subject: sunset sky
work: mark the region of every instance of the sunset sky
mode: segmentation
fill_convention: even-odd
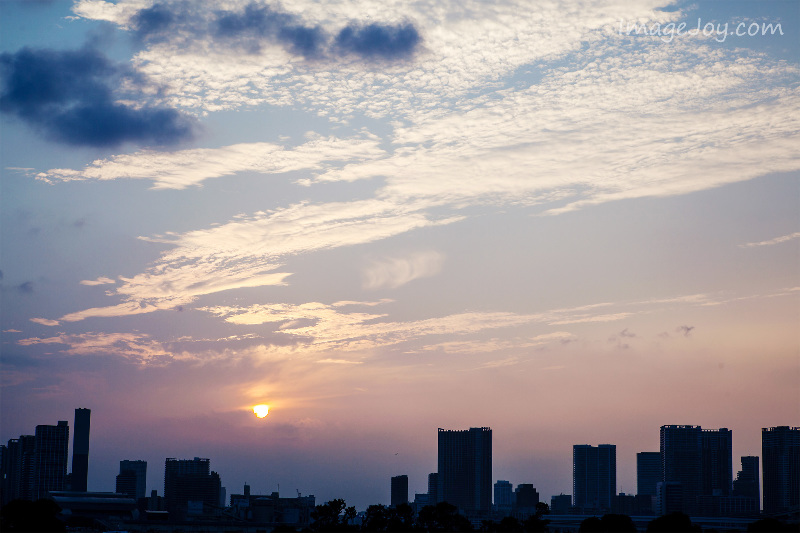
[[[763,2],[386,0],[262,1],[0,1],[2,380],[0,441],[32,433],[36,425],[73,419],[76,406],[92,409],[89,490],[113,491],[120,459],[148,460],[148,489],[163,491],[164,458],[208,457],[230,495],[249,483],[254,493],[315,494],[318,504],[339,496],[359,508],[389,501],[390,476],[408,474],[410,493],[427,491],[427,474],[436,470],[437,429],[493,428],[493,478],[535,485],[543,500],[572,490],[572,444],[617,444],[618,491],[636,493],[635,453],[657,450],[661,424],[732,428],[734,477],[742,455],[760,455],[762,426],[800,425],[800,10],[794,1]],[[269,416],[255,418],[256,404],[269,404]]]

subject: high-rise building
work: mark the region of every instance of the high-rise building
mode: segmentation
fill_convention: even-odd
[[[116,478],[116,493],[126,494],[137,499],[145,497],[146,489],[146,480],[147,462],[143,460],[122,460],[120,463],[120,472]]]
[[[527,484],[523,483],[518,485],[514,491],[514,508],[521,517],[526,518],[536,512],[536,507],[539,502],[539,494],[535,487],[531,484]]]
[[[703,484],[703,466],[702,430],[700,426],[682,425],[665,425],[660,428],[660,449],[662,462],[663,482],[672,484],[669,488],[669,512],[680,511],[690,515],[697,515],[697,498],[702,494]],[[667,508],[662,496],[662,512]],[[676,501],[674,494],[680,494],[680,503]],[[674,487],[676,483],[681,485],[679,489]]]
[[[440,498],[457,507],[469,515],[488,513],[491,504],[492,476],[492,430],[487,427],[465,430],[447,430],[438,428],[438,469]]]
[[[721,428],[717,430],[701,430],[702,456],[702,468],[703,478],[702,495],[729,496],[732,486],[732,431],[726,428]]]
[[[72,459],[71,490],[83,492],[87,491],[90,424],[90,409],[80,408],[76,408],[75,415],[73,441],[73,455]]]
[[[551,498],[550,510],[551,514],[559,514],[563,515],[571,513],[572,503],[572,496],[570,495],[558,494],[560,495],[553,495]]]
[[[763,510],[767,514],[781,513],[792,509],[796,511],[800,503],[800,427],[780,426],[762,429]]]
[[[172,516],[179,517],[187,512],[189,502],[195,502],[202,505],[219,506],[221,486],[219,475],[215,472],[210,472],[210,460],[196,457],[192,460],[180,460],[168,457],[165,462],[164,491],[164,499],[166,508]]]
[[[408,504],[408,475],[399,475],[391,478],[391,506],[396,507],[401,504]]]
[[[15,499],[33,500],[34,461],[35,439],[34,435],[24,435],[16,439],[9,439],[3,460],[2,471],[2,501],[3,505]]]
[[[616,493],[616,445],[602,444],[596,447],[589,445],[573,445],[573,491],[574,505],[585,512],[611,509],[612,499]]]
[[[733,496],[744,497],[754,499],[760,504],[759,456],[742,456],[741,461],[742,468],[738,473],[736,478],[733,483]]]
[[[498,480],[494,485],[494,508],[501,514],[510,512],[513,505],[513,492],[512,485],[509,481],[503,480]]]
[[[637,495],[656,496],[657,483],[663,480],[662,472],[661,457],[660,452],[639,452],[637,455]]]
[[[59,421],[56,426],[48,425],[36,425],[34,444],[34,458],[33,499],[37,500],[46,496],[49,491],[63,491],[67,474],[68,453],[69,445],[69,427],[67,421]]]

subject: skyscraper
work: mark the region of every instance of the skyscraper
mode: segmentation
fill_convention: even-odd
[[[661,460],[661,456],[660,452],[639,452],[637,455],[637,495],[656,496],[657,483],[663,481]]]
[[[438,480],[441,499],[457,507],[468,514],[488,513],[491,503],[492,475],[492,430],[487,427],[453,430],[438,429]]]
[[[56,426],[48,425],[37,425],[34,438],[33,491],[32,499],[37,500],[46,496],[49,491],[59,491],[64,490],[64,485],[67,474],[69,439],[69,427],[67,421],[59,421]]]
[[[116,493],[127,494],[137,499],[145,497],[146,489],[146,478],[147,462],[142,460],[122,460],[120,463],[120,472],[116,479]]]
[[[702,495],[729,496],[732,486],[732,431],[726,428],[721,428],[717,430],[701,430],[703,483],[702,490]]]
[[[768,514],[784,512],[792,508],[796,510],[800,503],[800,427],[779,426],[762,429],[763,493],[763,511]]]
[[[87,491],[90,424],[90,409],[78,408],[75,411],[73,442],[72,473],[71,479],[72,485],[71,490],[85,492]]]
[[[660,447],[662,463],[663,481],[670,484],[680,483],[680,510],[671,505],[670,511],[679,511],[692,515],[697,513],[697,498],[701,495],[703,486],[702,457],[702,430],[700,426],[682,425],[665,425],[660,428]]]
[[[591,510],[610,510],[613,497],[616,493],[616,445],[602,444],[596,447],[589,445],[573,445],[573,491],[574,505],[586,511]]]
[[[396,507],[401,504],[408,504],[408,475],[399,475],[391,478],[391,506]]]

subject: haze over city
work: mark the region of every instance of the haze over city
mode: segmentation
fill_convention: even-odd
[[[0,3],[1,340],[0,443],[72,416],[76,406],[93,410],[88,489],[113,492],[120,459],[147,460],[147,488],[162,491],[164,458],[208,457],[230,493],[249,483],[254,493],[314,494],[320,503],[339,497],[358,508],[389,501],[389,478],[408,474],[410,494],[427,492],[427,474],[436,471],[437,428],[492,427],[494,480],[533,484],[544,498],[571,491],[573,444],[616,444],[618,491],[636,493],[636,452],[659,450],[659,426],[680,423],[732,429],[734,472],[741,456],[761,455],[761,427],[800,426],[798,335],[800,280],[798,37],[800,15],[794,2],[522,2],[253,1],[177,2],[80,0]]]

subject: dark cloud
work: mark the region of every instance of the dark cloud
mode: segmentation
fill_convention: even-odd
[[[688,337],[691,335],[691,331],[696,327],[692,326],[683,325],[676,328],[676,332],[681,333],[686,337]]]
[[[421,40],[419,33],[411,23],[407,23],[396,25],[382,25],[374,23],[362,26],[351,24],[341,30],[335,40],[337,48],[344,53],[355,54],[367,59],[378,59],[393,60],[402,59],[412,56]]]
[[[628,328],[626,328],[618,334],[622,337],[635,338],[637,335],[634,333],[628,331]]]
[[[237,43],[252,52],[257,52],[260,48],[263,40],[280,43],[294,54],[310,58],[319,56],[327,39],[325,32],[318,26],[305,26],[297,15],[278,11],[266,6],[251,3],[241,12],[222,11],[218,13],[214,26],[214,33],[216,37],[231,40],[235,39]]]
[[[27,281],[22,283],[16,288],[22,293],[29,294],[34,292],[34,289],[33,282],[29,281]]]
[[[164,4],[157,4],[150,7],[140,10],[131,18],[130,23],[133,28],[138,39],[144,41],[157,41],[164,40],[169,37],[178,19],[178,14],[174,13],[171,8]]]
[[[17,52],[0,54],[0,72],[2,76],[0,87],[0,111],[14,115],[42,131],[51,139],[69,144],[101,147],[118,145],[127,142],[148,145],[169,145],[191,138],[193,131],[193,120],[171,108],[146,106],[135,108],[118,103],[112,89],[126,80],[135,86],[143,83],[133,73],[113,64],[97,50],[88,48],[72,51],[23,48]]]

